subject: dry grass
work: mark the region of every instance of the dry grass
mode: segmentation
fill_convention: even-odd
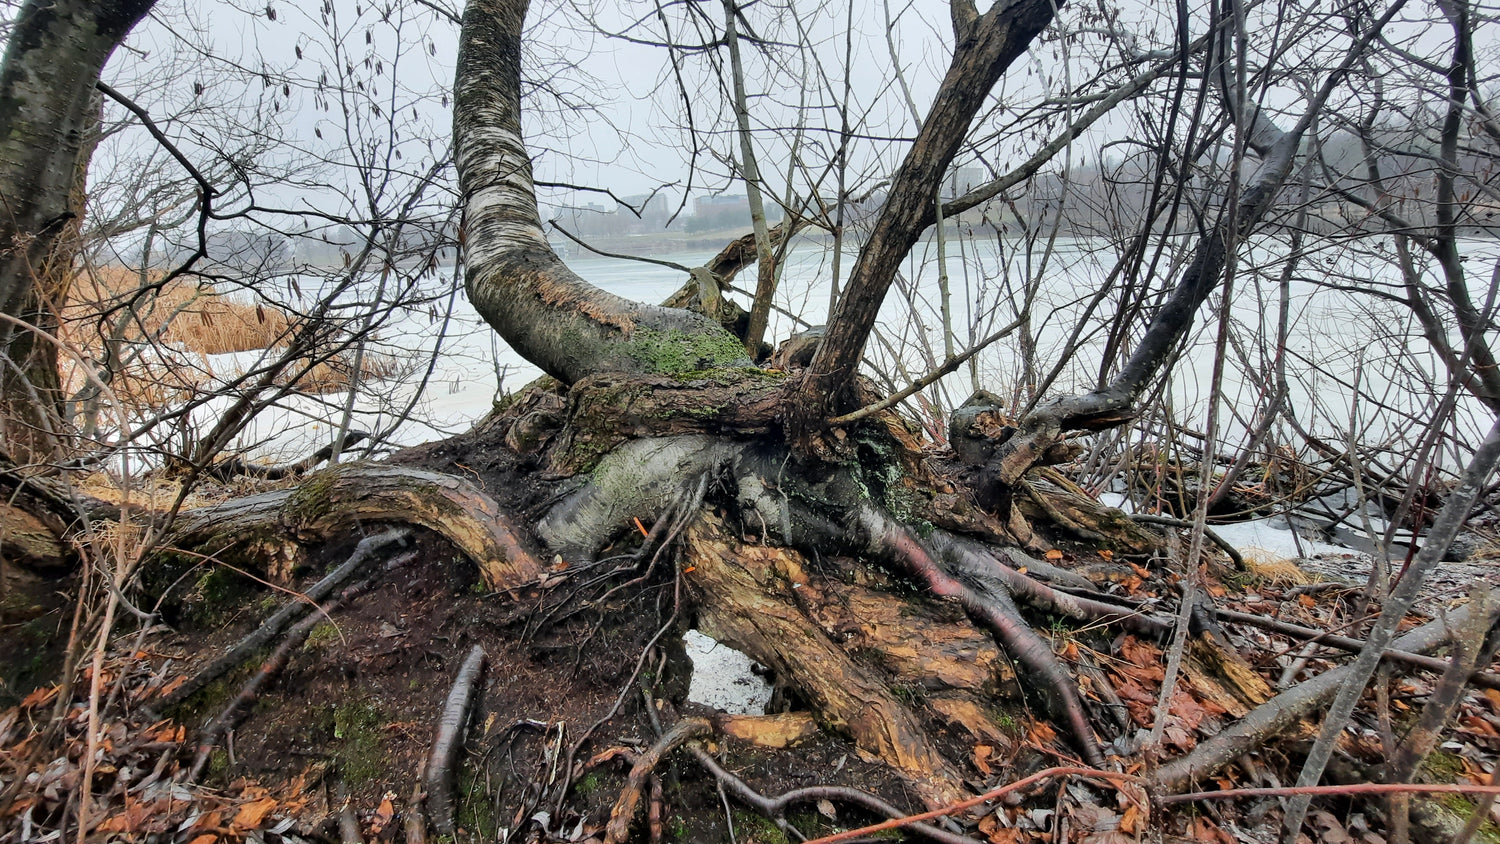
[[[201,356],[264,349],[283,344],[290,325],[288,317],[280,311],[233,300],[210,289],[202,289],[186,284],[172,284],[139,299],[135,306],[133,324],[126,329],[125,336],[131,339],[158,338]],[[64,314],[67,323],[97,336],[97,315],[123,303],[138,290],[143,280],[140,275],[121,267],[90,269],[73,280]]]
[[[182,403],[198,392],[211,387],[215,377],[242,373],[214,373],[207,362],[208,356],[283,348],[293,325],[287,313],[260,304],[237,301],[210,289],[175,283],[137,299],[120,336],[129,352],[145,345],[153,348],[127,362],[111,383],[111,389],[131,409],[160,411]],[[110,314],[106,330],[118,330],[119,307],[136,294],[143,282],[156,281],[121,267],[91,268],[73,279],[64,312],[64,339],[99,360],[104,359],[101,315]],[[322,395],[349,389],[350,364],[337,358],[316,364],[298,379],[297,389]],[[394,356],[366,353],[361,366],[362,380],[381,380],[400,374],[402,362]],[[73,359],[66,360],[64,376],[71,392],[83,387],[84,377]],[[293,366],[289,372],[301,372],[303,367]]]
[[[182,490],[179,479],[166,476],[162,473],[154,473],[141,477],[133,478],[128,490],[121,489],[106,472],[95,472],[83,478],[79,485],[81,491],[95,498],[115,504],[125,504],[151,511],[163,511],[168,510]],[[197,491],[193,491],[184,502],[184,509],[190,509],[212,502]]]
[[[1250,571],[1263,582],[1276,586],[1292,586],[1312,583],[1315,579],[1293,561],[1258,548],[1250,548],[1242,550],[1242,555]]]

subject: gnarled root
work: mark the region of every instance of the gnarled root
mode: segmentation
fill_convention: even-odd
[[[729,533],[719,518],[706,514],[686,533],[687,553],[695,569],[685,578],[699,605],[699,626],[711,636],[741,649],[772,668],[803,694],[829,724],[847,732],[859,747],[884,759],[910,782],[926,804],[940,805],[962,794],[961,776],[930,742],[915,715],[882,682],[848,656],[799,610],[790,593],[794,582],[786,575],[803,567],[797,552],[777,547],[745,545]]]
[[[912,536],[910,530],[871,507],[863,507],[859,515],[860,524],[867,533],[871,549],[883,551],[931,588],[939,596],[957,600],[971,617],[991,631],[1012,655],[1042,679],[1051,713],[1067,724],[1085,761],[1095,767],[1103,767],[1104,760],[1073,679],[1056,659],[1049,648],[1020,615],[1008,592],[995,581],[966,584],[944,571],[925,547]]]
[[[388,522],[418,525],[440,534],[477,563],[487,584],[494,590],[512,589],[535,580],[541,575],[541,565],[522,545],[495,500],[471,483],[451,475],[400,466],[365,464],[348,464],[311,474],[298,487],[255,495],[183,513],[168,545],[211,557],[231,552],[250,559],[254,567],[266,570],[275,579],[285,579],[300,559],[304,543],[347,533],[348,525],[364,522]]]

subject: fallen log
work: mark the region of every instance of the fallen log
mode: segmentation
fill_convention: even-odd
[[[1353,674],[1352,667],[1346,666],[1325,672],[1282,693],[1256,708],[1218,734],[1201,742],[1192,752],[1162,765],[1148,777],[1153,792],[1173,793],[1189,789],[1198,781],[1212,776],[1243,755],[1290,730],[1303,719],[1321,710]],[[1429,622],[1399,637],[1392,643],[1395,649],[1419,654],[1431,651],[1446,643],[1452,630],[1464,626],[1473,605],[1466,605],[1456,610],[1446,618]]]
[[[302,460],[278,466],[268,466],[252,462],[237,456],[227,458],[209,467],[205,472],[208,477],[227,482],[237,476],[244,475],[273,480],[283,479],[290,476],[303,474],[331,458],[337,443],[335,442],[321,448]],[[349,431],[344,437],[343,448],[347,449],[369,437],[368,433],[361,431]]]

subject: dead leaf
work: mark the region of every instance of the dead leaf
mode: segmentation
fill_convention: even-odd
[[[35,689],[22,700],[19,706],[22,710],[35,708],[46,704],[56,697],[60,687],[54,686],[49,687]]]
[[[394,792],[386,792],[377,810],[371,826],[372,833],[377,834],[387,826],[395,814],[393,800],[396,796]]]
[[[993,752],[993,746],[981,744],[975,746],[973,750],[973,758],[976,768],[986,776],[990,776],[992,772],[991,766],[988,764],[988,760]]]
[[[1059,561],[1063,559],[1064,555],[1062,551],[1057,549],[1050,549],[1045,552],[1045,559],[1052,561]]]
[[[258,829],[267,815],[277,807],[278,802],[272,797],[241,805],[234,819],[230,824],[231,828],[238,830],[247,830]]]
[[[1335,816],[1325,810],[1314,810],[1309,813],[1307,820],[1310,826],[1319,831],[1319,839],[1325,844],[1354,844],[1354,840]]]

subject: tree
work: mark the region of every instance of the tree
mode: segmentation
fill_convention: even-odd
[[[7,363],[0,375],[0,419],[10,457],[23,463],[52,457],[52,437],[61,407],[56,348],[35,332],[56,332],[60,303],[67,298],[66,280],[82,209],[84,175],[97,135],[99,100],[93,85],[113,51],[153,4],[147,0],[110,2],[24,3],[12,28],[0,74],[0,123],[5,139],[0,147],[0,195],[6,203],[0,226],[0,340]]]
[[[590,285],[567,267],[545,237],[522,121],[527,0],[471,0],[464,12],[454,93],[453,154],[462,205],[465,285],[474,306],[503,338],[553,380],[535,383],[473,435],[580,479],[543,514],[534,533],[547,554],[587,568],[632,524],[654,524],[622,589],[653,577],[663,548],[679,542],[695,576],[674,575],[703,628],[771,666],[829,723],[890,765],[928,805],[946,804],[965,793],[959,765],[940,750],[912,702],[828,635],[819,615],[838,603],[798,578],[810,559],[833,555],[871,561],[920,586],[917,598],[851,585],[867,609],[894,631],[886,650],[914,649],[945,666],[962,662],[941,646],[981,627],[1040,683],[1039,697],[1089,765],[1105,764],[1098,729],[1072,677],[1016,604],[1186,640],[1215,449],[1214,410],[1200,455],[1195,540],[1181,564],[1188,584],[1178,620],[1058,588],[1092,585],[1029,555],[1049,532],[1067,532],[1125,553],[1150,551],[1165,541],[1073,490],[1046,467],[1077,456],[1074,433],[1112,430],[1141,417],[1206,305],[1239,278],[1251,238],[1300,214],[1305,229],[1311,184],[1372,207],[1403,236],[1413,227],[1386,204],[1374,118],[1359,122],[1357,136],[1372,192],[1340,175],[1318,181],[1310,153],[1336,99],[1360,78],[1405,4],[1396,0],[1377,12],[1352,4],[1338,34],[1297,27],[1255,67],[1245,4],[1214,4],[1199,38],[1183,3],[1165,49],[1138,51],[1105,13],[1096,92],[1066,92],[1067,105],[1037,118],[1048,139],[1013,167],[992,166],[992,179],[945,197],[941,190],[959,156],[974,153],[972,135],[1004,73],[1054,24],[1059,9],[1047,0],[998,2],[982,13],[968,0],[951,2],[952,57],[871,221],[850,277],[800,368],[758,369],[706,296],[693,310],[631,302]],[[1095,386],[1067,396],[1049,391],[1064,361],[1033,387],[1038,361],[1028,352],[1026,390],[1035,400],[1007,423],[995,398],[982,395],[952,415],[950,433],[964,468],[948,473],[925,458],[917,435],[891,408],[1017,329],[1033,343],[1033,291],[1017,307],[1017,321],[955,354],[944,320],[944,357],[909,387],[885,398],[857,372],[903,262],[928,228],[1003,198],[994,226],[1053,212],[1048,255],[1067,203],[1090,183],[1071,167],[1034,179],[1094,123],[1124,103],[1137,108],[1149,165],[1118,164],[1098,181],[1142,200],[1110,279],[1086,304],[1085,315],[1105,311],[1101,327],[1080,319],[1067,344],[1095,330],[1108,335]],[[346,532],[352,520],[407,521],[435,530],[476,561],[494,591],[512,590],[550,577],[488,495],[452,475],[376,464],[334,468],[298,488],[182,513],[162,541],[198,553],[246,537],[245,554],[287,559],[310,540]],[[1409,306],[1457,384],[1492,402],[1486,313],[1466,288],[1455,244],[1462,103],[1480,99],[1464,11],[1453,12],[1456,50],[1438,154],[1439,204],[1429,248],[1448,282],[1437,302],[1459,315],[1460,339],[1446,337],[1434,312],[1434,288],[1408,272]],[[1270,733],[1264,726],[1167,765],[1153,780],[1167,790],[1221,766]],[[701,291],[756,259],[767,279],[773,238],[758,215],[753,238],[693,276]],[[951,719],[978,735],[994,730],[974,689],[954,689]],[[248,396],[190,459],[201,471],[260,399]],[[756,179],[743,86],[733,108],[746,178]],[[1476,464],[1444,525],[1457,524],[1493,466]],[[1232,327],[1224,292],[1211,407],[1216,407]],[[1251,676],[1219,638],[1204,635],[1231,677]],[[1263,411],[1268,420],[1288,415],[1283,384]],[[1269,89],[1291,77],[1303,96],[1285,101]],[[927,595],[960,606],[968,622],[946,617]],[[1275,724],[1282,714],[1258,709],[1243,724]],[[1007,192],[1023,184],[1037,191],[1031,205]],[[1288,209],[1288,193],[1301,177],[1301,209]],[[1302,258],[1295,248],[1281,269],[1290,277]],[[831,217],[820,201],[806,201],[809,216]],[[743,8],[725,3],[727,32]],[[840,170],[836,221],[847,202]],[[1288,71],[1275,62],[1288,55],[1304,61]],[[841,111],[842,141],[856,134]]]

